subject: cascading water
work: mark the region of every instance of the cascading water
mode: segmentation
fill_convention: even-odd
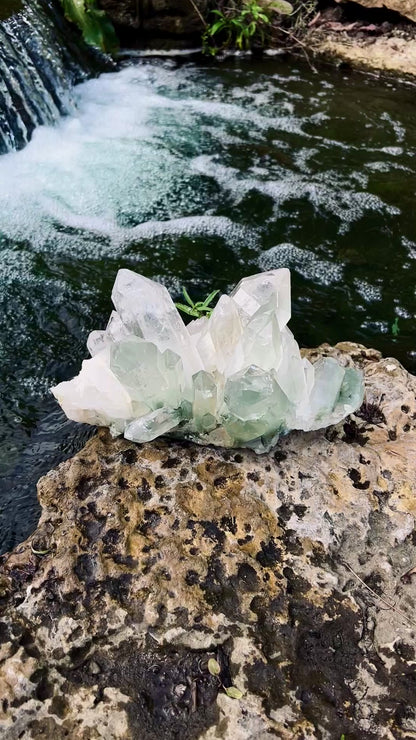
[[[33,131],[38,125],[55,123],[61,115],[71,111],[70,91],[74,83],[79,82],[90,75],[92,66],[98,64],[98,55],[80,42],[75,30],[66,22],[54,0],[25,0],[21,11],[0,24],[0,154],[23,147],[29,140]]]

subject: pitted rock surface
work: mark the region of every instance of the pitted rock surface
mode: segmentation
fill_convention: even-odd
[[[139,446],[101,431],[79,453],[42,478],[37,489],[43,512],[37,530],[25,543],[0,559],[0,738],[167,740],[260,740],[271,738],[358,740],[416,738],[416,619],[415,615],[416,577],[410,572],[416,565],[416,380],[393,359],[382,359],[376,351],[345,343],[306,352],[311,360],[325,353],[365,369],[366,399],[359,412],[340,424],[318,432],[290,434],[268,455],[160,441]],[[229,699],[223,688],[234,684],[245,693],[241,700]],[[209,674],[207,663],[212,656],[221,666],[220,680]]]

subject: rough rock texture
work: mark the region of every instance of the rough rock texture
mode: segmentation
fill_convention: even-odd
[[[416,39],[398,38],[394,36],[366,37],[360,39],[355,37],[351,38],[346,34],[328,34],[310,39],[312,50],[325,57],[346,62],[355,67],[403,75],[416,76]]]
[[[141,33],[148,35],[160,35],[172,37],[181,36],[188,36],[196,34],[200,37],[203,28],[203,24],[191,0],[100,0],[100,5],[108,14],[121,36],[126,32],[133,41]],[[195,0],[195,4],[202,14],[206,13],[207,0]]]
[[[353,0],[366,8],[384,8],[388,10],[394,11],[416,22],[416,0]]]
[[[101,431],[82,451],[39,481],[39,496],[43,511],[36,533],[2,561],[0,580],[0,738],[141,739],[263,740],[267,738],[340,740],[416,738],[415,580],[409,572],[416,563],[416,381],[397,362],[355,345],[343,344],[308,352],[312,360],[324,352],[364,367],[367,391],[366,401],[357,415],[325,431],[291,434],[269,455],[168,443],[164,441],[138,446]],[[209,657],[219,660],[223,685],[235,684],[246,693],[241,700],[230,699],[206,668]]]

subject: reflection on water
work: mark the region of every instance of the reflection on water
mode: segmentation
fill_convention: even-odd
[[[416,127],[412,89],[323,71],[319,76],[279,64],[229,62],[227,66],[198,67],[166,61],[131,66],[80,85],[75,92],[76,112],[54,128],[38,128],[26,149],[0,157],[0,298],[2,317],[0,356],[0,548],[7,549],[28,534],[37,520],[35,485],[38,476],[80,447],[91,431],[66,421],[48,392],[49,386],[73,375],[86,355],[85,340],[89,330],[103,325],[110,309],[110,291],[118,267],[129,267],[164,282],[177,298],[183,283],[198,297],[217,287],[227,292],[243,275],[285,265],[292,269],[293,317],[291,327],[302,344],[312,346],[324,341],[355,340],[395,355],[410,369],[416,369],[414,337],[416,234],[413,215],[416,184]],[[400,334],[393,338],[391,326],[397,316]]]

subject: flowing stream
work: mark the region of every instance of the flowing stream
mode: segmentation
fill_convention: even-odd
[[[227,292],[243,275],[284,265],[292,268],[293,331],[302,346],[348,339],[375,346],[388,355],[396,355],[411,371],[416,369],[414,334],[416,306],[415,296],[416,234],[414,207],[416,184],[416,121],[414,115],[414,88],[323,69],[315,76],[305,65],[298,68],[278,61],[260,62],[234,60],[221,64],[142,60],[78,85],[60,99],[70,114],[47,126],[37,126],[26,148],[0,156],[0,370],[0,549],[7,550],[30,533],[39,516],[34,487],[39,476],[80,448],[93,430],[67,421],[47,389],[77,372],[86,353],[85,342],[90,329],[103,327],[110,311],[110,289],[119,267],[129,267],[164,283],[178,299],[182,284],[198,299],[216,287]],[[391,333],[396,318],[399,334]]]
[[[23,147],[29,140],[34,129],[41,124],[56,123],[62,115],[72,112],[71,93],[72,85],[88,77],[94,67],[104,67],[104,60],[100,60],[99,55],[79,42],[78,34],[62,17],[58,0],[1,0],[0,22],[0,154]]]

